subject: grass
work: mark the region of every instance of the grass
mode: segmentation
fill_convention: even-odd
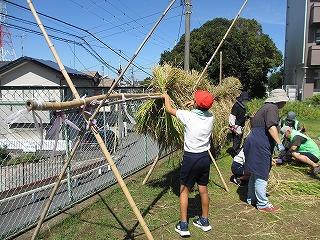
[[[210,201],[210,217],[213,228],[212,232],[204,233],[191,225],[190,230],[192,235],[190,239],[307,239],[319,239],[320,190],[319,179],[312,178],[307,175],[307,166],[293,164],[291,165],[277,166],[272,169],[269,188],[270,200],[274,205],[280,205],[282,209],[279,213],[274,214],[262,213],[244,203],[246,188],[229,183],[230,192],[228,193],[224,190],[215,168],[211,166],[209,189]],[[59,224],[40,235],[38,239],[145,239],[143,232],[120,189],[114,189],[104,195],[100,196],[100,200],[76,214],[72,215]],[[181,239],[174,231],[174,226],[179,218],[179,164],[182,157],[178,154],[161,163],[151,177],[148,184],[144,186],[140,185],[144,176],[136,177],[128,183],[128,187],[155,239]],[[200,199],[196,189],[189,198],[189,209],[188,213],[191,219],[200,213]],[[227,182],[230,175],[231,158],[223,152],[221,157],[217,162],[224,177]],[[320,124],[315,121],[306,122],[307,130],[310,134],[316,136]]]

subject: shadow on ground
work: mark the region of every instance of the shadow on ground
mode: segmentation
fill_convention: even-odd
[[[237,188],[237,192],[239,196],[239,198],[241,201],[246,203],[248,188],[248,186],[246,185],[242,186],[240,186]]]

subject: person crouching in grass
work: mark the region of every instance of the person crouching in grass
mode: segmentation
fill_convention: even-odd
[[[214,118],[212,113],[208,111],[212,106],[214,99],[213,95],[207,91],[197,90],[194,95],[194,100],[187,102],[185,106],[193,106],[194,109],[190,111],[186,110],[174,109],[171,104],[169,95],[165,93],[162,95],[164,99],[166,111],[170,114],[177,117],[181,121],[184,126],[184,151],[180,174],[180,220],[174,229],[183,237],[190,236],[188,228],[187,214],[189,193],[196,182],[198,184],[202,210],[202,216],[196,217],[192,223],[204,231],[208,231],[212,229],[208,219],[209,207],[209,200],[207,186],[209,180],[210,164],[211,163],[208,151],[210,148],[210,137],[211,137]]]
[[[283,126],[280,131],[284,136],[284,138],[288,140],[290,145],[289,150],[285,153],[291,157],[292,157],[297,161],[307,164],[311,167],[311,175],[315,175],[320,173],[320,150],[318,146],[311,138],[304,134],[288,126]]]

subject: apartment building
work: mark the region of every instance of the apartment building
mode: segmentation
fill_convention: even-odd
[[[287,0],[286,28],[285,57],[284,61],[285,75],[284,85],[288,92],[293,92],[296,99],[304,99],[320,92],[320,0]]]

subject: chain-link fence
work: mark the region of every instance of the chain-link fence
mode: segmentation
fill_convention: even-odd
[[[51,87],[41,88],[1,87],[0,94],[0,239],[9,237],[36,223],[47,200],[53,185],[80,132],[83,134],[81,142],[69,167],[60,187],[52,202],[48,215],[52,215],[77,202],[115,183],[114,175],[105,160],[96,141],[94,136],[86,127],[86,123],[82,115],[83,109],[76,109],[64,111],[37,111],[33,113],[25,111],[25,102],[29,99],[35,99],[41,101],[62,101],[71,100],[72,96],[68,88],[63,87],[57,88]],[[134,130],[134,125],[130,120],[143,100],[128,101],[124,107],[123,103],[102,107],[96,118],[96,124],[99,132],[123,177],[128,176],[151,163],[159,153],[158,145],[149,137],[137,134]],[[79,94],[90,96],[106,93],[108,89],[102,88],[78,88]],[[119,92],[143,92],[140,88],[124,88],[115,90]],[[88,113],[91,109],[85,109]]]

